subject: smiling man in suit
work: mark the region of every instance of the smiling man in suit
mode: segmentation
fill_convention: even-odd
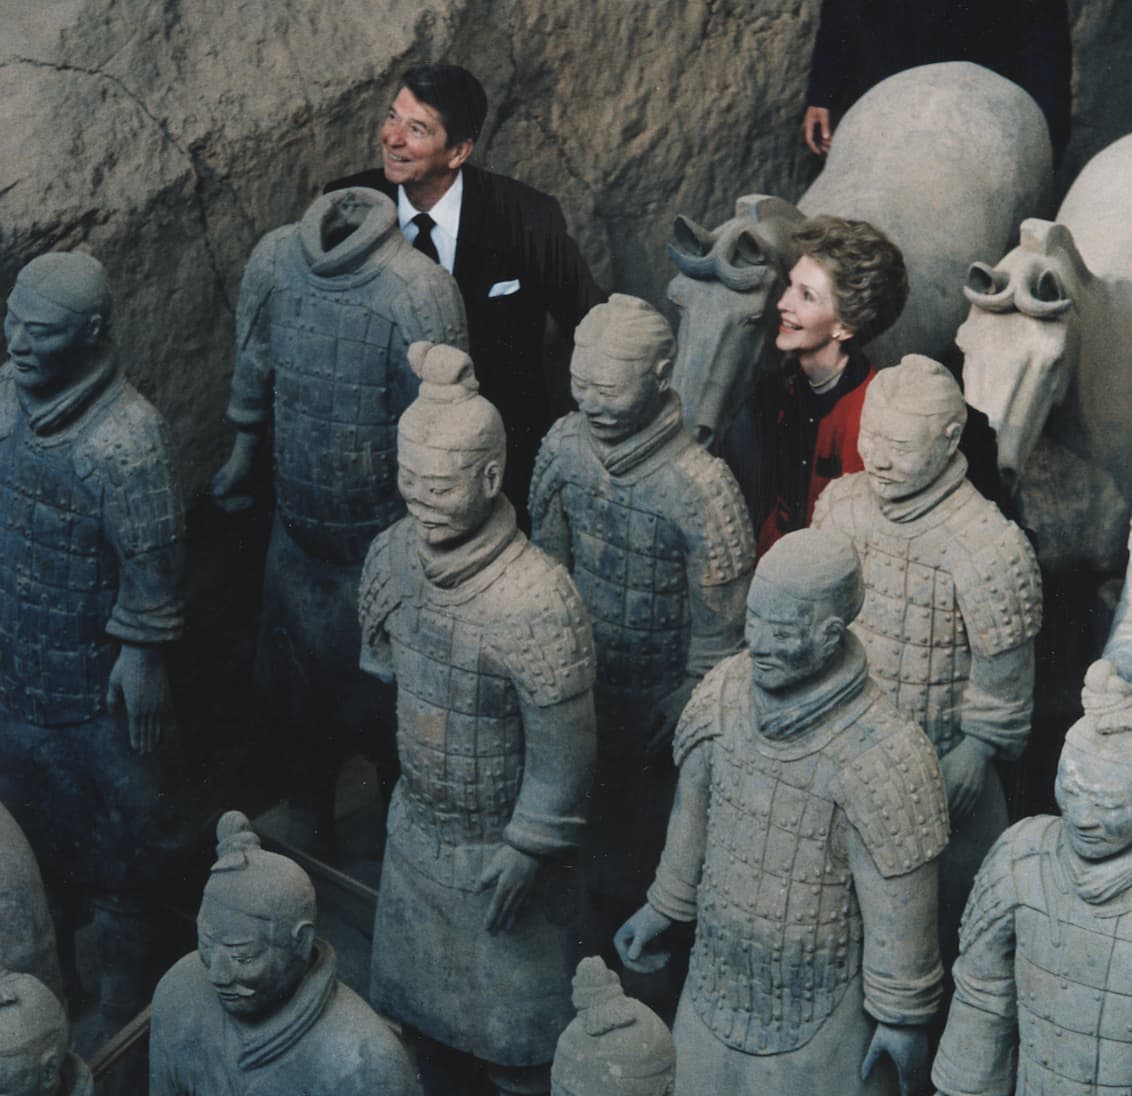
[[[330,183],[327,190],[364,185],[384,192],[397,202],[400,225],[408,241],[452,272],[459,286],[467,314],[471,353],[483,395],[500,409],[508,433],[504,491],[524,516],[531,473],[540,440],[554,420],[570,410],[565,358],[561,383],[549,382],[543,366],[543,343],[548,313],[568,337],[590,308],[606,299],[568,231],[558,200],[520,182],[485,170],[468,162],[487,115],[487,98],[475,75],[456,65],[432,64],[415,67],[404,73],[380,134],[382,166]]]

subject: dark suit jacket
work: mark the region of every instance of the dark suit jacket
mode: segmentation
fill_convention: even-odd
[[[564,377],[549,385],[543,366],[543,342],[547,313],[568,338],[591,307],[606,300],[569,233],[558,200],[520,182],[465,163],[463,170],[463,193],[454,268],[467,313],[471,353],[483,395],[499,408],[509,435],[505,489],[520,513],[525,513],[531,472],[541,438],[555,419],[573,408],[562,396],[570,389]],[[397,199],[397,190],[378,168],[330,182],[326,190],[365,185]],[[490,297],[491,287],[517,281],[518,291]]]

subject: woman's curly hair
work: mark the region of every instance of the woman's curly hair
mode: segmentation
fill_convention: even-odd
[[[800,255],[808,256],[822,266],[829,275],[833,285],[839,318],[855,332],[860,344],[866,343],[888,329],[898,318],[907,300],[909,287],[902,251],[881,231],[866,221],[850,220],[831,215],[817,215],[802,222],[792,235]]]

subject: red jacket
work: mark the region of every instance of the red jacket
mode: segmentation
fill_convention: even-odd
[[[802,378],[797,376],[785,386],[781,403],[774,418],[775,444],[778,451],[779,473],[774,478],[776,489],[774,501],[759,530],[758,553],[760,557],[778,539],[786,533],[809,525],[817,498],[831,480],[864,468],[858,449],[860,421],[866,389],[877,371],[873,365],[862,360],[858,367],[848,366],[838,387],[843,383],[850,385],[819,418],[813,450],[804,459],[791,454],[790,435],[801,436],[806,424],[802,420],[805,410],[799,388]],[[808,470],[808,480],[803,482],[805,474],[796,467],[799,458]],[[805,501],[804,514],[800,512],[803,497]]]

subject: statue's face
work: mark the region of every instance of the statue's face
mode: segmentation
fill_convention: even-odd
[[[593,435],[604,443],[612,445],[628,439],[648,425],[661,410],[663,387],[656,370],[644,362],[629,362],[612,358],[593,347],[575,347],[571,362],[572,394],[581,412],[585,415]]]
[[[454,546],[474,533],[488,520],[500,486],[501,470],[498,461],[484,458],[483,454],[473,454],[421,445],[401,436],[398,441],[398,486],[421,540],[432,546]]]
[[[756,572],[747,602],[746,627],[745,636],[752,663],[752,677],[756,685],[771,691],[783,689],[814,676],[824,667],[830,656],[830,645],[821,639],[821,630],[814,620],[814,604],[799,600],[781,587],[759,578]]]
[[[1132,769],[1067,744],[1062,752],[1055,784],[1055,795],[1064,820],[1064,829],[1071,848],[1081,857],[1090,860],[1101,860],[1124,851],[1132,845]]]
[[[197,917],[198,937],[198,953],[207,970],[211,984],[226,1012],[241,1017],[256,1017],[271,1012],[291,994],[305,972],[307,960],[301,949],[291,944],[281,945],[272,941],[269,923],[263,919],[251,916],[210,899],[206,893]]]
[[[101,321],[97,318],[69,311],[43,298],[33,290],[17,285],[8,297],[4,333],[9,357],[15,368],[15,380],[20,386],[33,391],[48,392],[65,387],[83,364],[87,350],[96,343]]]
[[[930,485],[943,473],[955,449],[959,428],[958,423],[948,424],[944,416],[916,414],[890,404],[882,399],[872,399],[866,395],[860,426],[858,449],[874,493],[882,499],[895,500],[913,495]]]

